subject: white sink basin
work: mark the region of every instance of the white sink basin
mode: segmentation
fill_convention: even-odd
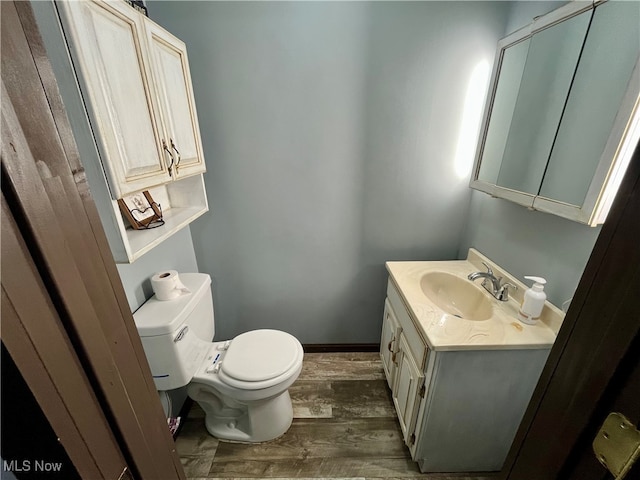
[[[421,278],[420,285],[423,293],[440,309],[447,313],[463,319],[481,321],[491,318],[493,311],[491,302],[485,293],[470,281],[446,272],[435,271],[424,274]]]

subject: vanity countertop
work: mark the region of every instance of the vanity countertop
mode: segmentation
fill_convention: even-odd
[[[524,291],[528,287],[510,275],[474,249],[470,249],[467,260],[443,261],[410,261],[402,262],[394,261],[386,262],[386,267],[414,323],[431,350],[472,350],[529,349],[550,348],[554,342],[564,316],[563,312],[547,301],[543,310],[541,318],[535,325],[527,325],[518,320],[517,315]],[[489,320],[468,320],[445,313],[430,301],[421,290],[420,281],[424,274],[433,271],[444,271],[466,279],[469,273],[486,270],[481,261],[489,262],[497,276],[501,276],[518,287],[507,302],[502,302],[495,299],[477,283],[478,288],[492,300],[493,314]]]

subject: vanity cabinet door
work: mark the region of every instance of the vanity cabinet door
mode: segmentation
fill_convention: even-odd
[[[148,19],[145,19],[145,28],[150,51],[159,110],[162,118],[163,132],[163,137],[173,157],[173,164],[171,168],[171,174],[174,179],[204,172],[205,168],[191,79],[185,44],[180,40]]]
[[[399,349],[399,338],[401,330],[397,319],[388,299],[386,299],[384,312],[381,341],[380,346],[380,354],[383,367],[389,387],[393,389],[397,365],[397,353]]]
[[[420,394],[420,390],[423,385],[424,376],[417,366],[405,338],[404,333],[401,333],[399,339],[399,350],[397,355],[398,365],[396,373],[396,379],[392,394],[393,399],[405,441],[410,447],[414,444],[416,440],[414,432],[415,423],[421,398]]]
[[[167,167],[163,158],[162,143],[153,98],[154,94],[144,35],[143,17],[136,11],[124,2],[102,2],[88,0],[59,3],[67,39],[76,53],[74,66],[81,72],[80,81],[105,170],[108,174],[111,193],[114,199],[170,180]]]

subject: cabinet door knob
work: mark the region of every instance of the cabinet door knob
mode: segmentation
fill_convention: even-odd
[[[168,173],[171,178],[172,175],[172,170],[174,163],[174,158],[173,153],[169,149],[167,145],[165,140],[163,138],[162,143],[163,149],[168,153],[170,158],[171,158],[171,161],[168,167]],[[173,147],[173,143],[170,138],[170,140]]]

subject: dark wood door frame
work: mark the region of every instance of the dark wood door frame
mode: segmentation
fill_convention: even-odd
[[[2,296],[1,303],[2,325],[2,341],[20,371],[72,461],[81,478],[102,479],[120,479],[127,469],[126,462],[96,396],[55,309],[6,202],[2,195],[2,234],[0,243],[2,250]],[[24,459],[19,459],[16,464],[21,465]],[[42,455],[47,452],[33,452]]]
[[[502,472],[501,479],[528,480],[566,479],[573,469],[572,462],[588,449],[594,434],[606,415],[599,406],[616,387],[617,378],[629,373],[622,370],[637,362],[640,339],[640,146],[637,146],[611,211],[598,238],[577,289],[571,305],[521,424]]]
[[[11,215],[45,289],[99,403],[127,464],[135,477],[153,479],[184,479],[184,473],[169,431],[123,288],[94,203],[91,197],[65,110],[29,2],[0,2],[2,27],[2,190],[7,210]],[[3,322],[3,338],[11,339],[17,324]],[[29,372],[20,372],[27,381],[34,378]],[[33,347],[42,359],[39,344],[32,342]],[[3,274],[2,283],[4,289],[7,278]],[[67,451],[71,459],[78,457]]]

